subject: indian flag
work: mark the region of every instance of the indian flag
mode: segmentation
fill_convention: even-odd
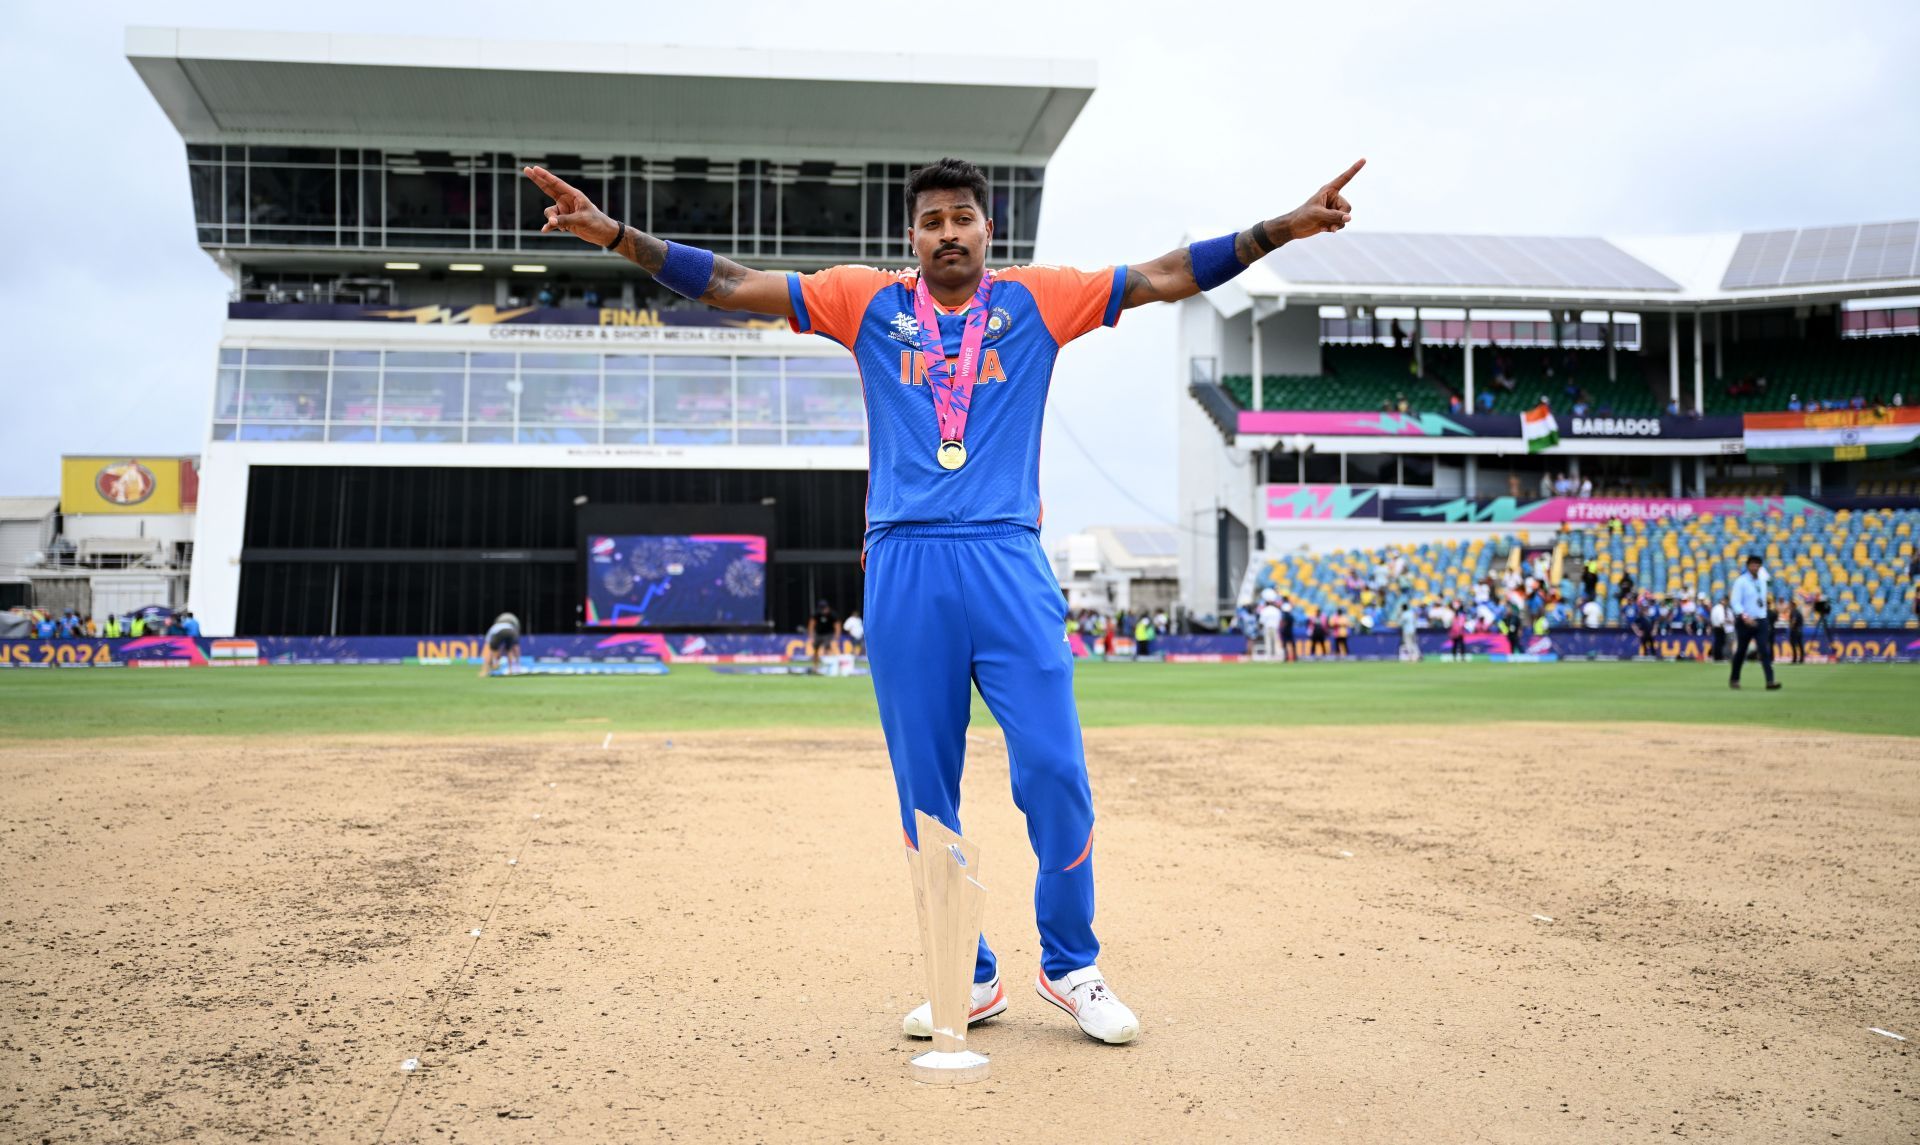
[[[1541,452],[1558,444],[1559,439],[1557,422],[1548,404],[1543,402],[1522,415],[1523,436],[1529,453]]]
[[[1743,434],[1746,453],[1750,460],[1771,462],[1857,460],[1894,456],[1920,447],[1920,407],[1754,414],[1743,415]]]

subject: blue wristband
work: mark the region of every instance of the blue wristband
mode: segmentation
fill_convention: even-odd
[[[669,241],[663,267],[654,277],[662,285],[684,297],[696,300],[705,293],[712,276],[715,257],[710,250]]]
[[[1231,233],[1214,238],[1193,243],[1189,247],[1193,278],[1202,291],[1210,290],[1229,281],[1246,269],[1235,254],[1236,235]]]

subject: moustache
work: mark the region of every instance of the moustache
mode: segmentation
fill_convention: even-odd
[[[937,258],[947,253],[958,253],[964,256],[967,252],[966,248],[957,244],[946,244],[936,249],[934,257]]]

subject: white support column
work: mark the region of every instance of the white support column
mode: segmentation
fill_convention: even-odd
[[[1669,311],[1669,355],[1670,401],[1677,404],[1680,397],[1679,332],[1679,311]],[[1673,496],[1679,496],[1677,489]]]
[[[1252,383],[1251,389],[1253,409],[1257,411],[1264,408],[1263,393],[1263,367],[1262,340],[1260,330],[1260,300],[1256,297],[1251,297],[1250,302],[1251,359]]]
[[[1464,397],[1467,413],[1471,414],[1476,412],[1472,338],[1472,320],[1470,308],[1465,310],[1465,320],[1463,324],[1463,361]],[[1472,474],[1472,466],[1470,461],[1468,473]]]
[[[235,635],[250,469],[244,446],[237,443],[209,443],[203,452],[200,466],[201,492],[194,524],[194,548],[187,606],[195,615],[207,636]]]
[[[1684,496],[1682,459],[1678,457],[1672,457],[1670,467],[1670,496],[1677,499]]]
[[[1722,312],[1716,311],[1713,316],[1713,331],[1715,358],[1714,363],[1714,377],[1717,382],[1724,380],[1724,335],[1722,321]]]
[[[1424,368],[1423,341],[1424,341],[1423,326],[1420,312],[1417,308],[1413,324],[1414,358],[1416,373],[1421,378],[1425,379]]]
[[[1707,481],[1708,461],[1707,457],[1695,457],[1695,486],[1694,495],[1704,499],[1707,495]]]
[[[1693,410],[1697,413],[1704,411],[1704,365],[1702,328],[1704,317],[1701,311],[1697,310],[1693,313],[1692,332],[1693,368]]]
[[[1470,498],[1477,496],[1477,459],[1475,455],[1470,454],[1465,456],[1464,465],[1464,481],[1463,496]]]

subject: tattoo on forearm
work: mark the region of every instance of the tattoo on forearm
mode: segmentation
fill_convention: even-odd
[[[656,273],[664,267],[667,243],[628,224],[614,249],[618,254],[651,273]]]
[[[1242,264],[1249,265],[1276,249],[1281,244],[1270,237],[1268,231],[1269,222],[1264,221],[1258,223],[1237,235],[1235,241],[1235,256]]]
[[[713,271],[706,290],[701,297],[701,301],[718,305],[734,293],[746,279],[748,272],[746,268],[723,257],[716,257]]]
[[[1137,268],[1129,267],[1127,273],[1123,290],[1123,305],[1132,305],[1138,302],[1150,301],[1153,290],[1151,282],[1145,274]]]

